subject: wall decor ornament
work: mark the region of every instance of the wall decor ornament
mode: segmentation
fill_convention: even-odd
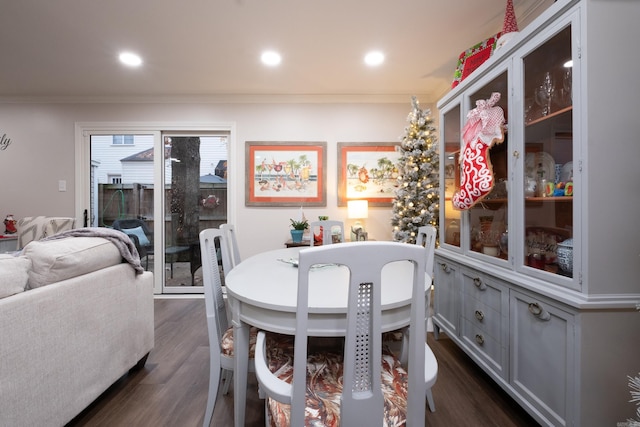
[[[10,138],[7,138],[7,136],[5,132],[0,139],[0,151],[3,151],[7,149],[11,143],[12,142]]]
[[[246,178],[245,206],[270,206],[274,207],[311,206],[326,207],[326,142],[281,142],[247,141],[245,148]]]

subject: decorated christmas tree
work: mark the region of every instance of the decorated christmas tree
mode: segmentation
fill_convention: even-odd
[[[437,137],[435,128],[428,109],[424,110],[420,109],[418,99],[414,96],[412,100],[412,110],[406,119],[409,123],[405,128],[405,134],[400,145],[396,148],[401,154],[398,164],[399,176],[395,199],[393,203],[393,214],[391,222],[393,227],[393,236],[395,241],[411,243],[415,243],[418,228],[425,225],[432,225],[437,226],[439,214],[439,156],[437,152]]]

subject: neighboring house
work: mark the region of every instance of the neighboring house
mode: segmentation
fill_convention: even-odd
[[[152,135],[93,135],[91,142],[91,154],[93,162],[99,162],[93,171],[96,184],[112,184],[153,183],[153,165],[154,155]],[[200,156],[200,175],[213,174],[220,174],[219,168],[221,161],[226,167],[227,153],[227,136],[213,136],[209,137],[201,137]],[[165,182],[171,182],[170,146],[165,146],[164,161]]]

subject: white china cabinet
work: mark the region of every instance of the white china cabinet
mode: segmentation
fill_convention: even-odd
[[[542,425],[591,426],[615,425],[635,416],[626,376],[640,373],[640,312],[635,308],[640,301],[640,172],[640,118],[640,85],[637,78],[640,1],[558,0],[438,103],[440,118],[441,188],[440,245],[436,251],[434,317],[436,337],[443,331]],[[476,107],[476,101],[489,99],[493,92],[499,92],[506,120],[504,141],[489,149],[495,184],[492,192],[466,212],[454,210],[451,199],[460,181],[460,151],[463,145],[461,132],[469,111]]]

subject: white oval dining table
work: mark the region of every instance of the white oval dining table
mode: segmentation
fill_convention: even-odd
[[[235,356],[234,379],[234,426],[244,426],[246,398],[250,325],[267,331],[295,335],[298,271],[292,263],[297,261],[298,253],[307,247],[295,247],[269,251],[255,255],[243,261],[231,270],[225,279],[225,283],[234,331],[234,352]],[[327,265],[315,268],[311,273],[309,289],[309,320],[310,336],[345,336],[348,271],[346,267]],[[381,300],[383,312],[381,322],[383,332],[399,329],[409,324],[411,305],[412,264],[407,261],[389,264],[383,271]],[[431,278],[427,277],[426,283],[431,283]]]

